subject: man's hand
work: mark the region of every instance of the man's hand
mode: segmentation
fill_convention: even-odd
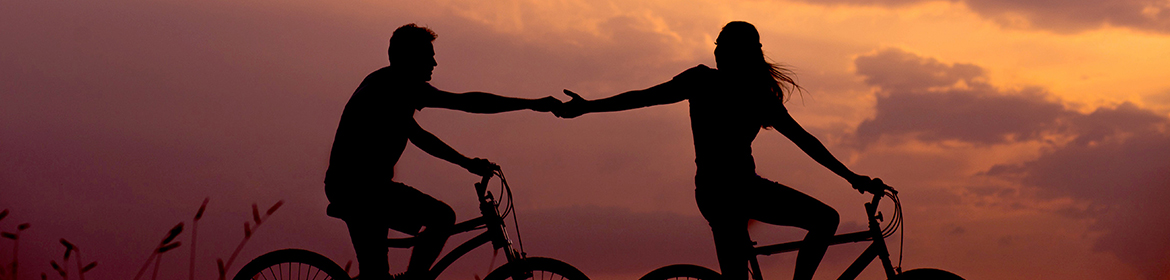
[[[477,158],[472,159],[468,159],[466,163],[462,166],[470,172],[477,175],[484,176],[491,176],[495,170],[499,170],[499,166],[485,159]]]
[[[572,91],[566,89],[562,92],[571,97],[571,100],[562,104],[559,108],[552,111],[557,117],[564,118],[575,118],[588,112],[585,106],[588,101]]]
[[[539,112],[549,112],[561,107],[562,103],[561,101],[551,96],[547,96],[533,101],[529,109]]]

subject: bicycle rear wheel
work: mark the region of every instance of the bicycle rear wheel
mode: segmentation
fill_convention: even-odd
[[[675,264],[659,268],[652,271],[639,279],[640,280],[667,280],[684,279],[707,280],[720,280],[722,275],[710,269],[700,266],[688,264]]]
[[[236,280],[252,280],[256,279],[275,280],[328,280],[332,279],[347,280],[351,279],[345,271],[331,260],[317,253],[301,249],[284,249],[267,253],[250,261],[231,279]]]
[[[483,280],[590,280],[587,276],[576,268],[564,262],[555,259],[538,257],[531,257],[508,263],[494,270],[487,275]]]
[[[918,269],[914,269],[906,271],[890,279],[892,280],[963,280],[965,279],[953,273],[939,269],[927,268],[922,268]]]

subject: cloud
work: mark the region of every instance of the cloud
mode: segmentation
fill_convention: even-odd
[[[1165,130],[1170,121],[1163,117],[1157,125],[1162,129],[1153,129],[1149,126],[1133,129],[1126,129],[1127,124],[1140,123],[1152,115],[1147,111],[1128,114],[1129,118],[1112,118],[1118,126],[1109,128],[1110,133],[1105,134],[1094,128],[1088,129],[1089,133],[1082,135],[1083,139],[1058,148],[1033,161],[1017,165],[1004,165],[993,167],[987,174],[1007,178],[1018,178],[1019,182],[1038,190],[1046,197],[1070,197],[1092,203],[1085,207],[1064,210],[1074,215],[1088,215],[1094,219],[1096,229],[1104,233],[1094,244],[1094,249],[1115,254],[1122,260],[1135,265],[1151,279],[1164,279],[1170,275],[1170,269],[1166,266],[1170,261],[1170,240],[1160,236],[1170,236],[1170,229],[1163,221],[1170,220],[1170,206],[1166,203],[1170,198],[1170,141],[1170,135]],[[1133,111],[1132,105],[1112,109],[1101,109],[1084,118],[1102,122],[1109,114],[1126,114],[1118,111]]]
[[[1007,91],[996,88],[989,84],[982,68],[971,64],[944,64],[932,58],[925,58],[897,49],[886,49],[873,54],[858,57],[855,61],[857,73],[864,78],[865,83],[878,89],[875,117],[862,122],[857,129],[856,137],[860,145],[870,145],[884,135],[908,135],[920,140],[933,142],[955,140],[979,144],[990,144],[1039,139],[1046,130],[1050,130],[1058,124],[1058,120],[1070,114],[1060,104],[1049,100],[1042,89],[1032,88],[1016,91]]]
[[[985,18],[993,20],[1005,27],[1014,28],[1037,29],[1060,33],[1074,33],[1099,29],[1107,26],[1128,28],[1159,33],[1170,33],[1170,4],[1163,1],[1139,0],[1098,1],[1092,0],[1055,1],[1046,0],[943,0],[941,1],[963,3],[976,13]],[[934,2],[940,0],[833,0],[829,1],[806,1],[810,3],[867,6],[905,7],[921,3]]]
[[[1112,253],[1122,260],[1136,267],[1151,279],[1163,279],[1170,274],[1170,240],[1150,236],[1170,236],[1170,227],[1157,221],[1170,220],[1170,176],[1170,118],[1131,103],[1099,108],[1087,114],[1069,109],[1046,95],[1045,90],[1036,88],[1016,91],[998,89],[988,84],[979,67],[965,64],[946,64],[900,50],[889,49],[856,58],[857,71],[868,84],[877,88],[877,115],[859,125],[856,137],[862,145],[872,145],[881,137],[907,137],[926,143],[954,141],[985,145],[1004,145],[1028,141],[1039,141],[1044,149],[1037,158],[1021,163],[1005,163],[992,166],[983,174],[1020,184],[1039,195],[1031,199],[1047,200],[1070,198],[1088,203],[1057,210],[1059,214],[1090,219],[1102,234],[1093,246],[1095,250]],[[977,195],[994,195],[978,189],[971,189]]]
[[[1020,1],[1006,0],[973,0],[965,2],[971,9],[985,17],[994,19],[1002,24],[1013,27],[1037,28],[1062,33],[1071,33],[1096,29],[1106,26],[1124,27],[1139,30],[1166,33],[1170,32],[1170,4],[1163,1],[1135,0],[1102,1],[1086,0],[1062,1],[1032,0]],[[1025,22],[1018,22],[1021,18]]]

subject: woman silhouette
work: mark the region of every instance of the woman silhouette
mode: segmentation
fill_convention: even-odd
[[[784,89],[801,90],[792,78],[789,71],[764,59],[757,29],[747,22],[735,21],[727,24],[719,34],[714,52],[718,69],[700,65],[687,70],[665,83],[643,90],[636,90],[597,100],[586,100],[571,91],[564,90],[573,99],[554,112],[558,117],[569,118],[592,112],[618,111],[689,100],[697,167],[695,196],[701,213],[709,222],[714,238],[722,274],[728,280],[747,279],[747,259],[750,246],[747,225],[749,219],[771,224],[799,227],[808,230],[805,240],[808,245],[801,248],[797,258],[794,279],[811,279],[825,252],[828,239],[834,235],[840,218],[833,208],[799,191],[760,177],[756,174],[751,144],[761,128],[773,128],[792,141],[817,162],[848,181],[856,188],[867,186],[871,179],[851,171],[831,154],[820,141],[803,129],[788,113],[783,105]]]

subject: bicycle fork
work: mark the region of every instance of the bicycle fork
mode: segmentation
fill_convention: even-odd
[[[866,210],[869,217],[869,231],[872,235],[873,242],[841,275],[837,280],[842,280],[855,279],[876,257],[881,260],[887,278],[893,278],[897,273],[891,262],[886,244],[878,220],[880,217],[876,207],[881,196],[875,195],[872,202],[865,204]]]

